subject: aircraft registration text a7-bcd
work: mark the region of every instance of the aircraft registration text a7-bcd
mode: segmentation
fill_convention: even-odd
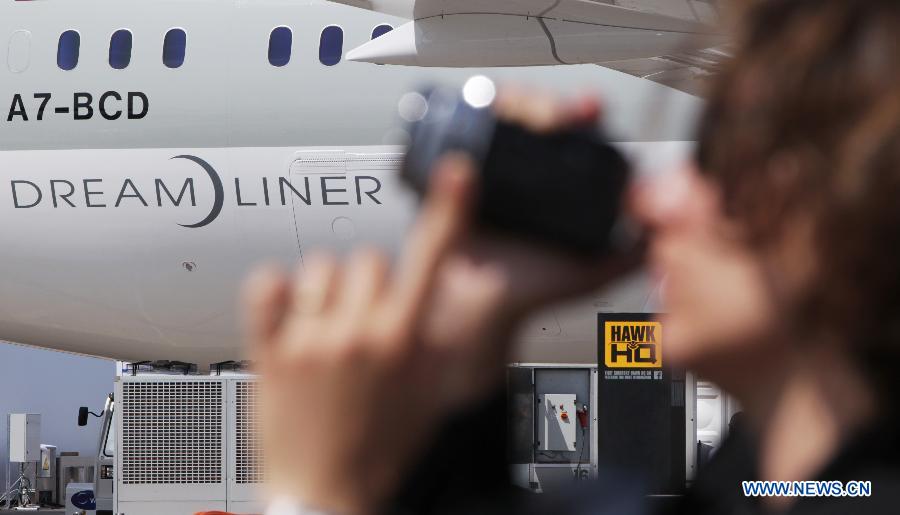
[[[47,120],[53,118],[70,118],[76,121],[90,120],[96,118],[111,121],[123,119],[138,120],[145,118],[149,112],[150,104],[148,96],[141,92],[127,92],[107,91],[100,94],[94,94],[87,92],[75,92],[70,96],[59,97],[47,92],[40,92],[31,94],[15,93],[12,97],[4,119],[8,122],[30,122]]]

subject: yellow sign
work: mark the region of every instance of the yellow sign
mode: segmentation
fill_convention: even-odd
[[[605,323],[605,333],[604,346],[605,364],[607,368],[662,368],[662,325],[658,322],[616,322],[610,321]]]

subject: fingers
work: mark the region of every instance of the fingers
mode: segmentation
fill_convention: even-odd
[[[371,312],[384,290],[388,278],[389,264],[383,253],[373,250],[364,250],[353,254],[346,266],[346,270],[343,282],[343,291],[336,305],[336,318],[347,322],[343,326],[349,329],[360,326]]]
[[[629,208],[639,221],[651,228],[672,227],[707,218],[707,214],[718,209],[718,194],[697,172],[692,166],[688,165],[656,178],[644,180],[641,184],[636,185],[630,193]]]
[[[568,104],[567,113],[569,123],[576,125],[591,125],[596,123],[603,115],[602,105],[596,97],[588,95],[584,95],[579,97],[574,101]]]
[[[461,155],[451,155],[442,159],[437,165],[428,195],[419,218],[412,230],[400,259],[390,307],[393,312],[387,314],[388,320],[402,327],[411,327],[417,318],[434,283],[440,263],[466,227],[473,195],[474,174],[471,162]]]
[[[246,280],[243,288],[244,322],[245,330],[248,340],[258,347],[269,345],[279,327],[289,303],[289,283],[283,270],[275,266],[265,266],[258,269]]]
[[[521,125],[534,132],[543,133],[550,132],[572,126],[580,126],[594,124],[600,116],[600,105],[596,98],[587,95],[579,97],[575,100],[567,100],[548,92],[528,91],[515,86],[506,86],[500,89],[493,105],[494,112],[500,119]]]
[[[304,260],[304,266],[298,268],[295,274],[292,296],[292,303],[293,311],[301,315],[315,315],[323,312],[329,308],[334,300],[334,294],[335,286],[338,281],[338,263],[330,256],[322,254],[312,254]]]
[[[270,339],[279,323],[285,326],[283,332],[294,337],[283,338],[287,350],[298,350],[322,341],[322,328],[333,328],[329,332],[337,339],[352,337],[358,329],[374,322],[381,340],[411,343],[422,313],[427,304],[443,261],[465,233],[473,201],[475,174],[470,161],[462,155],[450,155],[437,164],[430,189],[417,222],[413,228],[388,286],[388,264],[380,254],[369,252],[356,253],[348,263],[341,263],[330,257],[310,255],[289,288],[284,277],[269,284],[268,304],[255,310],[252,326],[257,339]],[[601,110],[596,99],[585,96],[576,101],[563,101],[551,95],[507,89],[502,91],[494,107],[501,118],[524,125],[534,131],[549,131],[568,126],[595,122]]]

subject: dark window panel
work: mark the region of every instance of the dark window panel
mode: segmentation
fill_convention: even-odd
[[[132,34],[129,30],[122,29],[114,32],[110,39],[109,54],[109,63],[112,68],[117,69],[125,69],[130,63],[132,51],[132,45],[133,41]]]
[[[80,34],[73,30],[67,30],[60,35],[58,44],[57,63],[59,68],[63,70],[72,70],[77,66],[79,58],[80,48]]]
[[[268,60],[272,66],[281,67],[289,63],[291,57],[292,37],[291,29],[287,27],[277,27],[271,31],[268,52]]]
[[[164,39],[162,60],[165,66],[173,69],[181,67],[184,62],[186,50],[186,32],[181,29],[175,28],[169,30],[166,34]]]
[[[321,63],[327,66],[332,66],[337,64],[341,61],[343,49],[343,31],[341,27],[335,26],[329,26],[322,30],[320,39],[319,58]]]
[[[393,26],[386,24],[382,24],[375,27],[372,32],[371,39],[375,39],[393,30]]]

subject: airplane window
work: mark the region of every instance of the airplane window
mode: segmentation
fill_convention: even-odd
[[[121,29],[113,33],[110,40],[109,53],[109,63],[112,68],[117,69],[125,69],[130,63],[132,51],[132,34],[129,30]]]
[[[27,70],[30,64],[31,34],[28,30],[17,30],[12,35],[9,41],[7,65],[10,72],[15,73],[21,73]]]
[[[269,41],[268,56],[269,61],[272,66],[281,67],[289,63],[291,55],[292,39],[292,31],[289,27],[280,26],[272,30]]]
[[[332,66],[340,62],[342,56],[343,38],[343,31],[341,27],[337,26],[329,26],[322,30],[320,39],[319,58],[321,63],[327,66]]]
[[[57,63],[59,68],[63,70],[72,70],[77,66],[79,58],[80,46],[80,34],[72,29],[64,32],[60,35],[58,44]]]
[[[393,30],[392,26],[387,24],[383,24],[375,27],[372,32],[371,39],[375,39]]]
[[[177,28],[173,28],[167,32],[164,39],[162,60],[165,66],[173,69],[181,67],[185,59],[186,45],[186,34],[184,30]]]

